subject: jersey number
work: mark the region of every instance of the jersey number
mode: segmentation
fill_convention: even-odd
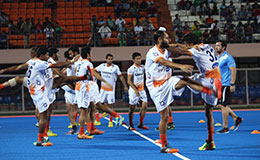
[[[212,58],[208,59],[212,62],[215,62],[213,61],[217,60],[217,58],[214,54],[214,52],[213,54],[210,50],[206,50],[206,54],[207,54]]]

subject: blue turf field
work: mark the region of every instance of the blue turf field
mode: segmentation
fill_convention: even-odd
[[[181,159],[171,154],[159,154],[159,147],[134,133],[121,126],[118,128],[107,128],[108,121],[102,117],[101,121],[102,125],[97,128],[105,131],[105,135],[96,135],[93,140],[78,140],[76,135],[64,135],[68,131],[67,127],[69,123],[67,116],[54,116],[51,120],[51,128],[53,132],[58,133],[58,137],[50,137],[51,142],[55,145],[48,147],[34,147],[33,142],[37,140],[37,134],[38,130],[35,126],[36,119],[33,117],[11,118],[0,118],[0,160],[11,159],[38,159],[77,159],[120,160],[126,160],[130,159],[137,160],[150,160]],[[198,147],[202,145],[207,137],[206,123],[197,123],[201,119],[205,120],[204,112],[197,112],[173,113],[173,119],[176,125],[176,129],[168,132],[168,142],[174,147],[180,149],[180,154],[190,159],[200,160],[209,159],[213,160],[218,159],[232,159],[239,160],[243,159],[247,160],[260,159],[260,134],[250,135],[251,130],[260,130],[260,118],[259,120],[260,111],[255,110],[251,111],[235,111],[238,115],[244,118],[244,121],[237,132],[232,131],[228,134],[215,134],[214,139],[217,149],[213,151],[199,151]],[[151,130],[137,130],[137,131],[154,140],[159,138],[159,133],[153,129],[157,127],[159,120],[159,114],[155,113],[149,113],[145,119],[145,123]],[[221,112],[214,112],[215,122],[222,123],[222,119]],[[137,126],[139,119],[139,115],[135,113],[134,124]],[[233,120],[229,118],[229,127],[233,125]],[[126,119],[128,123],[128,115],[123,115]],[[217,130],[219,127],[215,127]]]

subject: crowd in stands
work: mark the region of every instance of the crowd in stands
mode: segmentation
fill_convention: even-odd
[[[225,34],[228,42],[233,42],[237,43],[244,42],[254,42],[255,40],[252,34],[260,33],[260,6],[257,0],[252,1],[246,0],[241,0],[241,7],[239,9],[235,8],[234,4],[232,0],[230,1],[229,5],[226,5],[226,1],[223,0],[221,4],[218,9],[217,4],[218,0],[194,0],[193,2],[189,0],[180,0],[176,5],[178,10],[187,10],[191,16],[198,16],[199,18],[193,24],[192,28],[189,27],[187,23],[182,24],[178,14],[175,15],[175,19],[173,21],[176,36],[176,40],[181,43],[181,38],[184,33],[192,32],[198,36],[204,43],[210,43],[220,39],[220,34]],[[220,16],[220,22],[226,25],[222,26],[220,25],[218,20],[212,18],[215,14]],[[209,3],[213,3],[213,7],[210,7]],[[233,23],[238,20],[238,23]],[[203,30],[200,28],[205,28]]]

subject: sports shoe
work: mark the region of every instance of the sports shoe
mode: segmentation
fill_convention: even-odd
[[[214,92],[215,97],[216,97],[220,100],[222,96],[222,84],[219,78],[215,78],[214,81],[213,94]]]
[[[108,126],[109,127],[113,127],[113,122],[109,121]]]
[[[103,117],[107,117],[108,114],[105,112],[103,112]]]
[[[66,133],[64,134],[69,135],[73,135],[78,134],[77,130],[71,129]]]
[[[57,136],[58,135],[54,133],[49,129],[47,132],[48,136],[51,137]]]
[[[72,124],[70,122],[70,126],[69,124],[68,128],[72,128]],[[76,126],[79,126],[79,123],[76,123]]]
[[[137,129],[132,126],[130,126],[129,125],[128,130],[135,130]]]
[[[87,135],[84,133],[82,134],[78,134],[78,137],[76,138],[81,139],[93,139],[93,135]]]
[[[169,146],[168,142],[166,145],[165,143],[165,146],[161,148],[160,153],[176,153],[180,151],[177,149],[175,149],[170,146]]]
[[[175,124],[173,123],[168,123],[167,128],[167,130],[171,130],[175,129]]]
[[[124,117],[120,116],[118,117],[116,117],[115,122],[115,127],[117,127],[121,126],[123,121],[124,121]]]
[[[240,125],[243,121],[244,120],[240,117],[238,117],[235,122],[234,131],[238,130],[238,129]]]
[[[101,122],[96,120],[95,120],[94,123],[94,125],[98,125],[96,126],[101,125]]]
[[[199,147],[199,150],[215,150],[216,148],[214,141],[209,142],[207,139],[203,146]]]
[[[37,127],[39,127],[39,123],[38,122],[34,125]]]
[[[220,134],[224,133],[225,134],[229,133],[229,129],[227,128],[223,128],[219,130],[214,133]]]
[[[94,129],[90,131],[89,134],[92,135],[100,135],[104,133],[104,131],[101,131],[97,129]]]
[[[32,143],[36,146],[51,146],[54,144],[50,142],[48,142],[43,139],[42,141],[38,142],[39,141]]]
[[[145,129],[143,130],[148,130],[150,128],[142,124],[140,124],[136,127],[138,128]]]

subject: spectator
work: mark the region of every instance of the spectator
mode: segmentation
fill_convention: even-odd
[[[236,11],[236,9],[234,5],[232,0],[230,1],[230,5],[228,7],[231,13],[237,12]]]
[[[148,0],[147,3],[147,8],[151,7],[154,3],[150,0]]]
[[[45,16],[45,21],[43,22],[42,29],[44,29],[48,26],[50,26],[48,25],[52,26],[52,24],[47,16],[46,18]]]
[[[235,26],[236,25],[232,24],[233,23],[229,20],[228,20],[225,25],[224,28],[224,32],[226,32],[230,29],[232,29],[233,30]]]
[[[136,45],[135,38],[135,34],[134,29],[131,23],[129,23],[127,29],[127,44],[128,46],[132,46]]]
[[[90,0],[90,4],[89,2],[90,7],[95,6],[97,6],[97,0]]]
[[[106,0],[106,6],[114,6],[114,4],[113,4],[112,0]]]
[[[260,22],[257,22],[259,21],[255,18],[253,23],[251,23],[252,29],[253,29],[253,33],[260,33]],[[259,16],[258,15],[258,17],[259,17]]]
[[[147,11],[147,16],[150,17],[157,17],[157,9],[154,7],[153,2],[149,8],[148,6],[146,13]]]
[[[137,23],[135,27],[134,28],[135,34],[137,38],[137,46],[140,46],[142,39],[143,41],[143,35],[144,37],[143,32],[143,27],[139,24],[141,23]]]
[[[235,42],[235,32],[233,28],[229,28],[226,33],[226,36],[228,43],[233,42]]]
[[[148,6],[145,0],[143,0],[140,5],[140,9],[142,10],[146,10]]]
[[[118,28],[120,28],[123,22],[124,25],[125,24],[126,24],[125,20],[121,17],[123,16],[118,16],[120,17],[116,19],[115,24],[117,27]]]
[[[194,16],[195,15],[197,15],[197,9],[195,4],[192,4],[191,8],[190,9],[190,14]]]
[[[23,19],[20,17],[19,18],[17,23],[17,27],[19,31],[20,34],[21,32],[21,27],[24,23]]]
[[[200,6],[202,4],[202,0],[194,0],[194,4],[197,6]]]
[[[98,24],[98,20],[97,20],[95,15],[93,15],[91,21],[90,19],[91,32],[92,36],[91,34],[91,42],[92,42],[91,46],[102,46],[102,41],[99,33],[98,32],[99,29]]]
[[[119,31],[126,32],[126,27],[124,23],[122,22],[120,26],[117,31],[118,31],[121,32]]]
[[[219,15],[219,11],[217,7],[217,3],[213,3],[212,15]]]
[[[247,24],[245,27],[245,33],[246,41],[249,42],[253,42],[253,29],[251,25],[252,24]]]
[[[177,43],[181,43],[183,41],[181,39],[183,35],[184,34],[182,29],[180,25],[178,25],[175,30],[175,36],[176,34],[175,39]]]
[[[212,13],[212,11],[209,5],[209,3],[206,3],[206,5],[204,11],[204,15],[211,15]]]
[[[100,7],[104,7],[106,4],[106,0],[97,0],[97,6]]]
[[[105,23],[107,23],[104,19],[103,15],[102,17],[101,15],[99,22],[98,20],[98,25],[99,27],[104,26]]]
[[[155,29],[152,23],[148,17],[147,16],[143,22],[143,26],[144,30],[146,30],[151,31]]]
[[[135,0],[133,0],[131,4],[130,2],[131,9],[133,6],[137,6],[138,8],[139,5],[137,1]]]
[[[41,19],[38,19],[38,23],[36,25],[37,33],[41,33],[42,32],[42,28]]]
[[[145,31],[144,32],[144,45],[148,45],[148,46],[152,44],[153,36],[153,34],[151,30],[147,30]]]
[[[210,40],[209,38],[210,42],[214,42],[219,40],[219,33],[220,33],[219,29],[215,28],[217,27],[215,25],[214,27],[211,31],[210,29]]]
[[[48,24],[44,30],[45,34],[46,33],[47,44],[47,48],[52,47],[54,47],[54,30],[51,26],[50,24],[49,25]]]
[[[183,28],[183,33],[186,34],[192,31],[191,30],[191,29],[189,25],[188,26],[188,22],[185,22],[185,24]],[[180,26],[181,28],[181,25]]]
[[[199,23],[196,21],[194,21],[193,24],[192,29],[191,27],[192,31],[196,29],[198,26],[199,28]]]
[[[7,26],[8,22],[8,18],[6,14],[0,10],[0,27],[3,26]]]
[[[177,4],[177,9],[180,10],[184,10],[185,8],[185,4],[186,6],[185,1],[186,0],[180,0]]]
[[[16,26],[11,19],[10,22],[8,25],[9,34],[18,34],[19,32]]]
[[[119,41],[119,45],[122,46],[127,46],[126,35],[126,33],[125,33],[121,31],[122,32],[119,32],[117,36]]]
[[[100,33],[102,39],[105,38],[109,38],[110,39],[112,31],[111,30],[107,25],[107,23],[104,24],[104,25],[100,27],[98,32]]]
[[[187,10],[191,10],[190,9],[192,5],[192,2],[190,0],[186,0],[185,4],[185,8],[183,9]]]
[[[200,14],[198,20],[197,20],[199,24],[200,28],[205,28],[206,27],[205,23],[205,19],[203,15],[202,17],[202,14]]]
[[[201,6],[197,6],[197,11],[196,15],[199,14],[204,14],[202,15],[206,14],[204,12],[205,8],[203,3],[201,4],[199,5]]]
[[[175,18],[173,21],[174,28],[178,27],[176,26],[179,25],[181,24],[180,18],[179,20],[179,15],[177,14],[176,13]]]
[[[221,29],[220,28],[218,21],[219,20],[215,20],[214,23],[211,24],[210,30],[211,30],[216,26],[217,29]]]
[[[28,18],[26,18],[26,22],[22,24],[21,28],[21,32],[24,36],[24,48],[30,48],[30,40],[31,28],[31,24]]]
[[[141,17],[139,14],[139,10],[137,6],[134,5],[129,11],[130,17],[133,18],[137,18]]]
[[[61,36],[63,29],[59,24],[60,23],[56,22],[55,29],[56,42],[57,48],[60,48],[60,42]]]
[[[8,41],[8,37],[6,32],[5,31],[1,31],[0,38],[0,48],[2,49],[6,49],[7,47]]]
[[[34,18],[31,18],[31,33],[36,33],[37,31],[36,24],[35,26]]]
[[[128,0],[124,0],[122,6],[124,12],[127,12],[130,8],[130,2],[129,4]]]
[[[257,0],[254,0],[254,2],[252,6],[252,10],[254,11],[255,9],[259,9],[260,7]]]
[[[113,31],[117,30],[116,29],[115,23],[114,19],[111,18],[111,15],[108,16],[107,24],[109,28]]]
[[[236,27],[236,37],[238,42],[242,42],[245,40],[244,36],[245,38],[245,34],[244,30],[245,32],[244,25],[241,23],[243,22],[239,22],[237,26]]]
[[[206,17],[206,26],[209,27],[210,27],[213,22],[214,24],[214,20],[211,16],[210,14],[207,19]]]
[[[194,34],[199,38],[201,38],[202,35],[202,31],[201,31],[199,26],[198,25],[195,29],[194,31],[193,29],[193,34]]]
[[[206,29],[203,33],[202,35],[203,39],[203,43],[207,44],[210,43],[209,40],[210,35],[208,29]]]
[[[227,7],[225,3],[225,0],[223,0],[221,5],[220,6],[220,10],[221,12],[225,11]]]
[[[123,7],[123,5],[121,1],[116,5],[115,9],[116,17],[120,17],[122,15],[120,14],[124,12]]]
[[[247,16],[247,14],[248,14],[246,9],[244,5],[243,4],[237,14],[238,18],[239,21],[244,20],[246,20]]]

